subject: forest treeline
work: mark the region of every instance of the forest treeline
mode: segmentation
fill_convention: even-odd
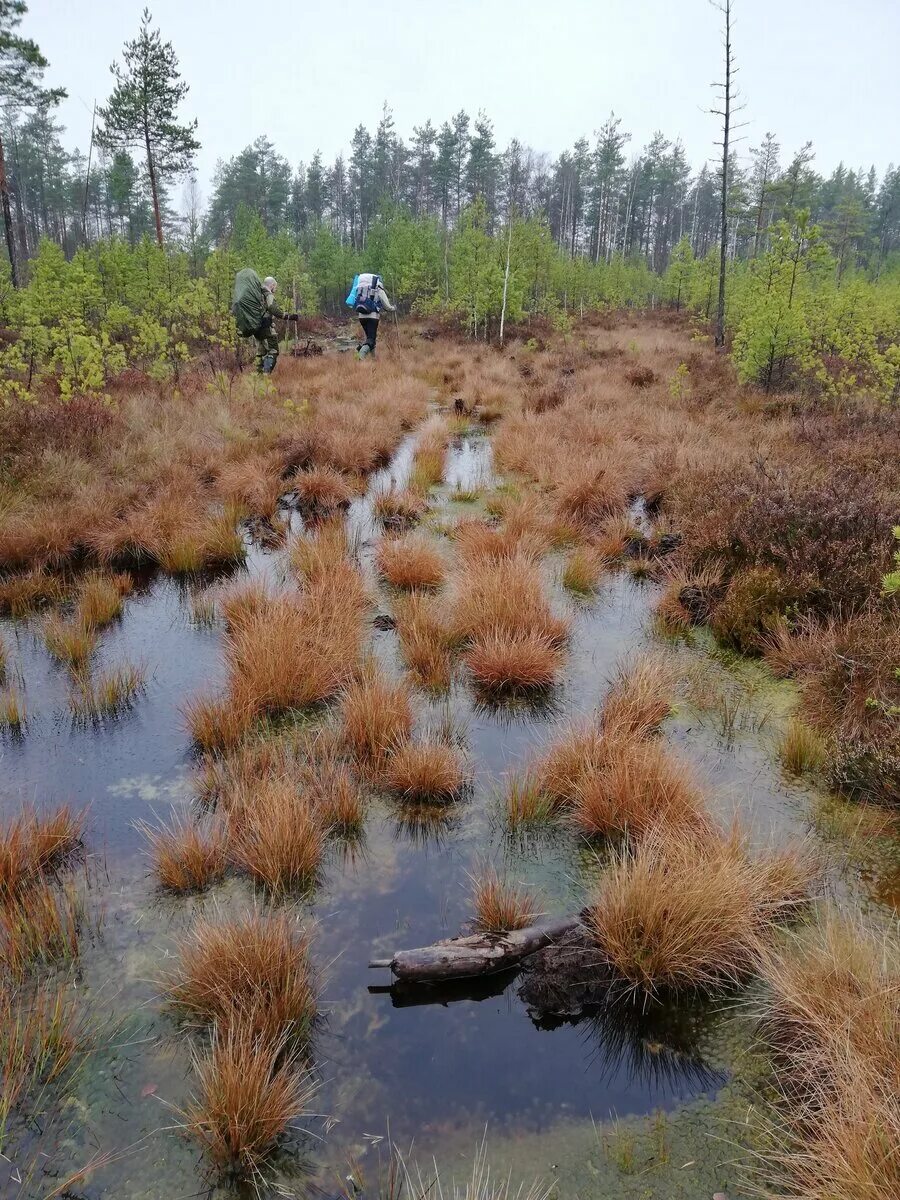
[[[285,233],[307,251],[324,229],[342,246],[361,252],[384,213],[399,209],[414,219],[433,218],[444,233],[457,227],[468,204],[484,201],[488,232],[495,232],[511,213],[545,220],[553,245],[572,256],[607,263],[617,254],[644,259],[651,271],[664,272],[675,246],[686,236],[697,258],[717,243],[720,227],[718,171],[705,164],[693,171],[681,143],[658,132],[638,151],[618,118],[611,114],[592,140],[584,137],[553,160],[513,140],[504,150],[496,146],[492,123],[483,112],[472,119],[464,110],[438,127],[428,120],[407,141],[397,134],[387,105],[376,128],[356,127],[349,152],[326,165],[320,153],[294,168],[263,136],[217,167],[208,204],[203,205],[196,180],[190,176],[178,197],[182,213],[172,208],[173,180],[160,180],[163,220],[169,240],[193,252],[227,244],[235,231],[242,205],[258,215],[268,234]],[[880,180],[874,168],[854,171],[841,164],[827,175],[816,172],[810,143],[785,158],[775,135],[768,133],[750,153],[748,166],[733,157],[729,167],[729,258],[752,258],[770,247],[772,227],[805,209],[834,250],[838,273],[861,268],[877,277],[900,251],[900,167],[890,166]],[[93,152],[90,172],[86,155],[66,152],[53,114],[45,109],[19,118],[8,113],[4,132],[16,242],[21,260],[34,255],[43,237],[57,242],[67,254],[103,238],[118,237],[133,245],[155,228],[149,181],[142,162],[125,149]]]
[[[19,96],[0,121],[0,172],[7,254],[0,280],[0,396],[9,400],[47,386],[66,395],[103,389],[126,366],[177,379],[184,364],[202,347],[226,349],[236,341],[228,310],[234,271],[248,264],[279,279],[289,307],[308,313],[340,314],[348,285],[357,271],[377,269],[403,312],[458,321],[473,337],[494,338],[501,324],[548,320],[564,331],[587,309],[667,305],[696,314],[701,323],[717,318],[720,267],[726,271],[724,323],[717,324],[717,342],[727,332],[739,375],[768,389],[801,385],[834,394],[862,391],[895,402],[900,390],[900,169],[816,173],[810,144],[785,158],[773,133],[751,150],[746,168],[732,154],[721,168],[692,170],[681,144],[657,133],[636,153],[619,118],[611,114],[598,132],[551,160],[516,141],[498,149],[489,117],[461,112],[438,127],[426,120],[407,141],[398,134],[387,105],[375,129],[356,128],[349,153],[327,166],[319,153],[294,168],[264,136],[218,166],[208,204],[203,203],[191,166],[200,142],[196,122],[182,124],[179,112],[188,90],[171,43],[165,43],[145,10],[138,37],[125,45],[110,98],[97,111],[89,155],[67,152],[52,111],[62,92],[43,90],[39,79],[45,63],[37,47],[13,32],[27,9],[19,2],[0,22],[25,71],[0,73],[0,92]],[[180,212],[171,202],[180,185]],[[728,180],[723,218],[722,178]]]

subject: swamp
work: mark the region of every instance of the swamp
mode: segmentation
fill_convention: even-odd
[[[107,408],[89,400],[39,409],[44,447],[1,540],[5,711],[1,836],[4,1078],[3,1194],[135,1199],[169,1195],[372,1195],[441,1173],[491,1172],[504,1186],[586,1197],[729,1195],[789,1163],[809,1134],[797,1097],[841,1126],[848,1072],[872,1070],[869,1046],[834,1048],[836,1082],[808,1078],[810,1046],[831,1037],[842,986],[889,1031],[898,980],[888,938],[900,894],[896,821],[877,791],[888,743],[892,613],[843,616],[850,588],[877,590],[884,558],[856,509],[896,500],[896,478],[879,455],[898,427],[886,410],[849,422],[839,409],[794,412],[736,384],[730,364],[680,318],[658,314],[587,317],[569,337],[512,338],[502,352],[407,324],[365,369],[326,331],[320,357],[285,359],[274,378],[241,375],[227,394],[189,379],[178,397],[151,383]],[[501,973],[429,985],[368,964],[472,929],[503,932],[563,915],[577,918],[577,931]],[[867,496],[834,501],[827,473],[836,459],[868,474]],[[787,492],[800,535],[778,569]],[[865,676],[836,680],[848,644]],[[866,1103],[897,1104],[872,1077]],[[803,613],[785,620],[784,592]]]

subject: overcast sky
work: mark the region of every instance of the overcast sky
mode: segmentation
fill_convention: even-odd
[[[216,163],[265,133],[294,166],[321,148],[327,162],[347,147],[355,125],[376,126],[384,100],[392,107],[397,131],[403,136],[430,117],[436,126],[463,106],[472,116],[482,107],[493,121],[500,149],[513,137],[552,156],[595,130],[613,109],[633,136],[628,150],[637,152],[657,129],[682,140],[694,168],[713,155],[717,120],[705,112],[713,100],[709,83],[721,75],[720,17],[706,0],[385,0],[380,3],[223,0],[153,0],[153,22],[175,46],[184,78],[191,84],[182,115],[199,120],[198,175],[206,197]],[[741,155],[772,129],[781,143],[783,161],[806,140],[814,141],[816,169],[827,174],[840,162],[879,170],[900,161],[900,0],[736,0],[734,42],[746,108]],[[59,114],[68,147],[88,149],[91,102],[105,100],[111,87],[110,63],[139,28],[143,0],[32,0],[21,31],[37,41],[51,64],[45,80],[70,92]]]

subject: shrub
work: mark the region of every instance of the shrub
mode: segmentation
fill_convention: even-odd
[[[738,572],[731,580],[724,598],[711,615],[710,627],[717,638],[726,645],[745,652],[759,653],[767,638],[780,621],[803,600],[803,595],[787,578],[771,567],[752,567]]]

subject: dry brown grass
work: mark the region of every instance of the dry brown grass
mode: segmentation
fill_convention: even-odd
[[[407,666],[418,684],[426,689],[438,691],[449,688],[453,669],[453,648],[446,605],[442,599],[420,593],[395,598],[393,605],[397,633]]]
[[[65,597],[65,587],[61,579],[40,569],[35,569],[24,573],[10,575],[0,578],[0,614],[7,613],[14,618],[20,619],[36,609],[58,602]]]
[[[593,462],[575,462],[558,479],[554,495],[557,512],[562,519],[580,529],[595,533],[609,517],[623,509],[627,501],[627,488],[618,472],[608,467],[597,467]]]
[[[632,518],[624,514],[620,514],[603,522],[593,542],[596,552],[609,561],[620,559],[636,545],[644,540]]]
[[[87,626],[79,619],[66,619],[56,614],[50,614],[43,621],[43,632],[45,643],[50,654],[58,661],[79,669],[83,669],[96,647],[97,637],[94,627]]]
[[[307,1114],[317,1086],[310,1073],[286,1053],[284,1045],[254,1038],[245,1028],[230,1026],[223,1030],[214,1029],[210,1052],[193,1056],[198,1090],[184,1113],[185,1129],[200,1141],[214,1165],[239,1177],[259,1182],[262,1178],[262,1168],[277,1139],[300,1117]]]
[[[771,994],[763,1013],[763,1027],[774,1053],[778,1099],[765,1130],[764,1149],[756,1181],[766,1196],[784,1195],[811,1200],[886,1200],[900,1194],[900,1101],[896,1084],[900,1067],[900,963],[893,940],[830,912],[820,925],[800,932],[764,958],[763,972]]]
[[[46,815],[39,815],[27,808],[0,832],[0,899],[12,896],[57,868],[80,847],[85,819],[85,813],[76,813],[68,806],[64,806]]]
[[[73,674],[73,686],[69,694],[69,708],[74,718],[85,721],[101,721],[106,717],[114,717],[131,709],[145,686],[146,674],[143,665],[124,662],[106,669],[93,676],[85,669]]]
[[[418,522],[426,511],[427,503],[421,493],[409,487],[400,489],[393,487],[380,492],[373,501],[373,510],[376,517],[388,528],[399,530],[410,528]]]
[[[202,917],[178,944],[179,962],[173,973],[165,980],[170,1003],[194,1022],[216,1025],[221,1033],[233,1029],[261,1038],[268,1046],[279,1045],[286,1036],[295,1044],[303,1044],[310,1035],[317,1012],[315,981],[309,958],[309,940],[304,930],[288,912],[269,914],[254,912],[241,919],[211,921]]]
[[[68,883],[62,887],[52,887],[39,877],[32,885],[6,898],[0,909],[0,965],[16,980],[22,980],[32,968],[73,961],[78,956],[85,905],[82,893],[74,884]]]
[[[212,753],[221,753],[234,748],[249,729],[253,719],[252,709],[238,707],[230,697],[199,696],[185,702],[182,712],[193,741],[199,748]]]
[[[348,507],[359,489],[355,482],[342,473],[330,467],[322,466],[299,471],[293,476],[292,487],[301,511],[310,516],[328,516],[341,509]]]
[[[526,557],[518,554],[512,557],[471,562],[453,581],[451,597],[452,629],[454,637],[463,640],[472,640],[488,632],[539,637],[554,645],[560,645],[569,633],[570,619],[555,614],[549,602],[540,568]]]
[[[463,658],[473,681],[482,691],[495,695],[544,691],[552,687],[558,680],[564,666],[565,656],[560,646],[545,635],[532,631],[517,632],[501,629],[489,629],[474,638]]]
[[[432,589],[440,586],[446,574],[446,563],[440,549],[426,537],[418,535],[408,535],[397,539],[384,538],[379,545],[376,557],[377,566],[380,574],[390,585],[399,589]]]
[[[563,585],[569,590],[579,595],[588,595],[595,590],[602,575],[609,563],[593,545],[580,545],[575,547],[567,559],[562,578]]]
[[[389,680],[372,661],[363,667],[356,679],[346,688],[341,698],[340,711],[344,739],[350,750],[360,762],[375,765],[379,764],[398,746],[411,736],[413,725],[412,695],[404,680]]]
[[[308,889],[316,883],[320,871],[325,841],[322,821],[307,797],[298,790],[294,781],[269,778],[260,781],[249,803],[240,809],[229,814],[232,845],[231,854],[237,864],[255,880],[274,893]]]
[[[657,656],[643,655],[618,671],[604,699],[601,718],[601,727],[606,734],[622,737],[644,737],[656,731],[672,710],[676,679],[674,666]]]
[[[696,838],[668,826],[649,832],[636,849],[623,851],[612,867],[604,871],[588,910],[588,925],[606,964],[633,987],[652,993],[667,988],[677,992],[711,988],[743,980],[758,966],[764,943],[771,933],[770,909],[762,906],[752,863],[712,838],[699,843]]]
[[[21,735],[26,725],[26,709],[24,701],[17,691],[9,689],[0,692],[0,732],[7,729],[14,735]]]
[[[553,820],[558,811],[558,805],[544,790],[537,772],[531,769],[512,776],[507,782],[504,794],[504,806],[508,828],[513,831],[542,826]]]
[[[226,863],[226,833],[224,825],[219,821],[202,824],[183,815],[154,827],[139,821],[137,827],[147,839],[154,870],[162,887],[169,891],[180,893],[202,890],[219,881],[224,875]]]
[[[133,582],[130,575],[123,573],[109,576],[95,573],[86,576],[81,585],[78,598],[78,610],[81,621],[87,629],[95,630],[103,627],[119,616],[122,610],[124,598],[133,591]]]
[[[687,764],[661,744],[632,738],[603,738],[599,761],[581,772],[570,792],[571,811],[568,818],[580,832],[589,837],[603,837],[625,834],[640,840],[656,827],[701,835],[711,827],[703,794]]]
[[[432,739],[415,742],[408,741],[397,747],[390,756],[380,776],[383,787],[405,800],[427,802],[444,803],[456,799],[464,788],[466,773],[459,752],[444,742]]]
[[[234,720],[218,723],[236,729],[247,715],[273,715],[300,708],[334,697],[347,682],[359,663],[363,640],[365,611],[367,603],[361,578],[353,567],[308,582],[304,593],[256,594],[252,604],[243,606],[238,623],[229,626],[224,649],[230,677],[224,704],[235,708]],[[208,735],[212,732],[203,728],[202,711],[194,713],[195,732]]]
[[[290,559],[294,568],[303,579],[314,585],[329,577],[333,573],[345,573],[348,567],[352,565],[354,555],[345,524],[341,518],[320,522],[314,531],[290,542]]]
[[[488,868],[472,878],[473,887],[472,902],[475,912],[475,921],[477,928],[486,932],[500,934],[513,930],[521,929],[533,923],[537,914],[534,899],[530,894],[503,877],[493,868]]]
[[[819,769],[825,762],[827,755],[827,747],[820,735],[806,723],[794,717],[789,722],[778,744],[778,752],[785,769],[792,774],[801,775]]]

